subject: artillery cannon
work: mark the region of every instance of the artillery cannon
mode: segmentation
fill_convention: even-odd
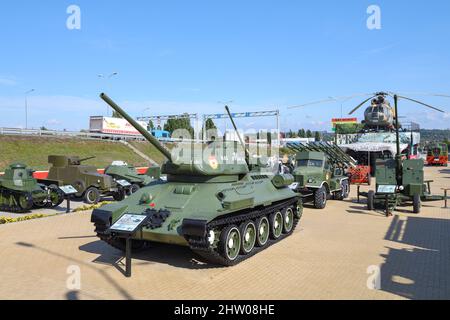
[[[170,152],[106,95],[101,93],[101,98],[122,116],[168,159],[161,167],[162,174],[167,174],[167,181],[160,181],[142,188],[123,201],[105,206],[93,211],[91,219],[95,226],[95,231],[100,238],[115,247],[124,250],[125,240],[109,229],[123,214],[145,215],[148,222],[132,236],[134,247],[142,247],[149,242],[160,242],[187,246],[210,263],[230,266],[238,263],[286,237],[291,235],[302,215],[302,205],[299,195],[288,188],[289,176],[284,177],[256,170],[257,166],[249,168],[248,152],[240,137],[240,142],[246,153],[245,162],[238,157],[225,161],[223,155],[235,150],[236,144],[218,141],[200,146],[203,159],[198,159],[193,156],[182,161]],[[189,145],[185,152],[197,149]]]

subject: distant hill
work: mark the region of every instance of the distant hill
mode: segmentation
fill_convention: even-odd
[[[424,143],[432,141],[440,141],[440,142],[445,140],[448,141],[450,140],[450,130],[446,130],[428,129],[421,129],[421,139],[422,143]]]

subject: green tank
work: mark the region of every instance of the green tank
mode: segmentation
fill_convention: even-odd
[[[9,166],[5,171],[4,175],[0,177],[0,211],[5,211],[19,213],[25,213],[34,208],[53,207],[58,206],[64,199],[64,195],[58,187],[54,186],[46,186],[38,183],[36,179],[33,176],[33,171],[25,165],[20,163],[16,163]]]
[[[124,240],[116,237],[108,228],[124,214],[129,213],[148,216],[147,224],[133,236],[133,248],[141,247],[150,242],[159,242],[187,246],[210,263],[228,266],[234,265],[292,234],[302,215],[303,210],[300,196],[288,188],[293,179],[291,175],[280,176],[271,172],[261,170],[259,165],[249,164],[250,158],[246,148],[244,160],[238,158],[221,164],[220,152],[239,147],[234,141],[229,143],[216,141],[201,146],[205,161],[199,161],[193,156],[186,162],[180,162],[175,151],[170,152],[150,134],[138,124],[105,94],[101,94],[101,98],[120,114],[168,159],[161,167],[161,173],[167,175],[167,181],[161,181],[141,189],[123,201],[105,206],[93,211],[91,219],[95,226],[95,231],[100,238],[116,248],[124,249]]]
[[[145,174],[139,174],[135,167],[129,165],[125,162],[121,161],[115,161],[105,169],[105,174],[109,175],[116,181],[121,180],[125,180],[131,184],[131,186],[129,189],[129,194],[134,193],[141,188],[160,178],[160,167],[149,167]]]

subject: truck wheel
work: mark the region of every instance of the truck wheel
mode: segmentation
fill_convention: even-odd
[[[421,210],[421,202],[420,195],[418,194],[414,194],[413,199],[413,213],[419,214]]]
[[[316,209],[324,209],[326,205],[327,201],[327,191],[325,187],[323,185],[322,187],[315,191],[314,194],[314,205]]]
[[[368,193],[367,202],[367,209],[371,211],[374,210],[374,202],[375,192],[372,190],[371,189]]]
[[[350,191],[350,185],[349,180],[344,180],[343,183],[344,188],[343,199],[347,199],[349,197]]]
[[[85,192],[84,198],[86,203],[89,204],[96,204],[99,202],[100,198],[100,193],[98,189],[94,187],[89,187]]]
[[[112,195],[114,200],[117,201],[121,201],[125,199],[125,191],[117,191],[119,192],[114,192]]]
[[[137,184],[132,184],[129,190],[130,195],[136,193],[140,188],[141,187]]]

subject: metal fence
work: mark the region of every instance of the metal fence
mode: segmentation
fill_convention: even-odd
[[[50,130],[33,129],[11,128],[0,128],[0,135],[19,136],[41,136],[68,137],[90,139],[96,139],[103,140],[101,139],[118,140],[146,140],[140,135],[131,135],[109,134],[90,132],[62,131]]]

